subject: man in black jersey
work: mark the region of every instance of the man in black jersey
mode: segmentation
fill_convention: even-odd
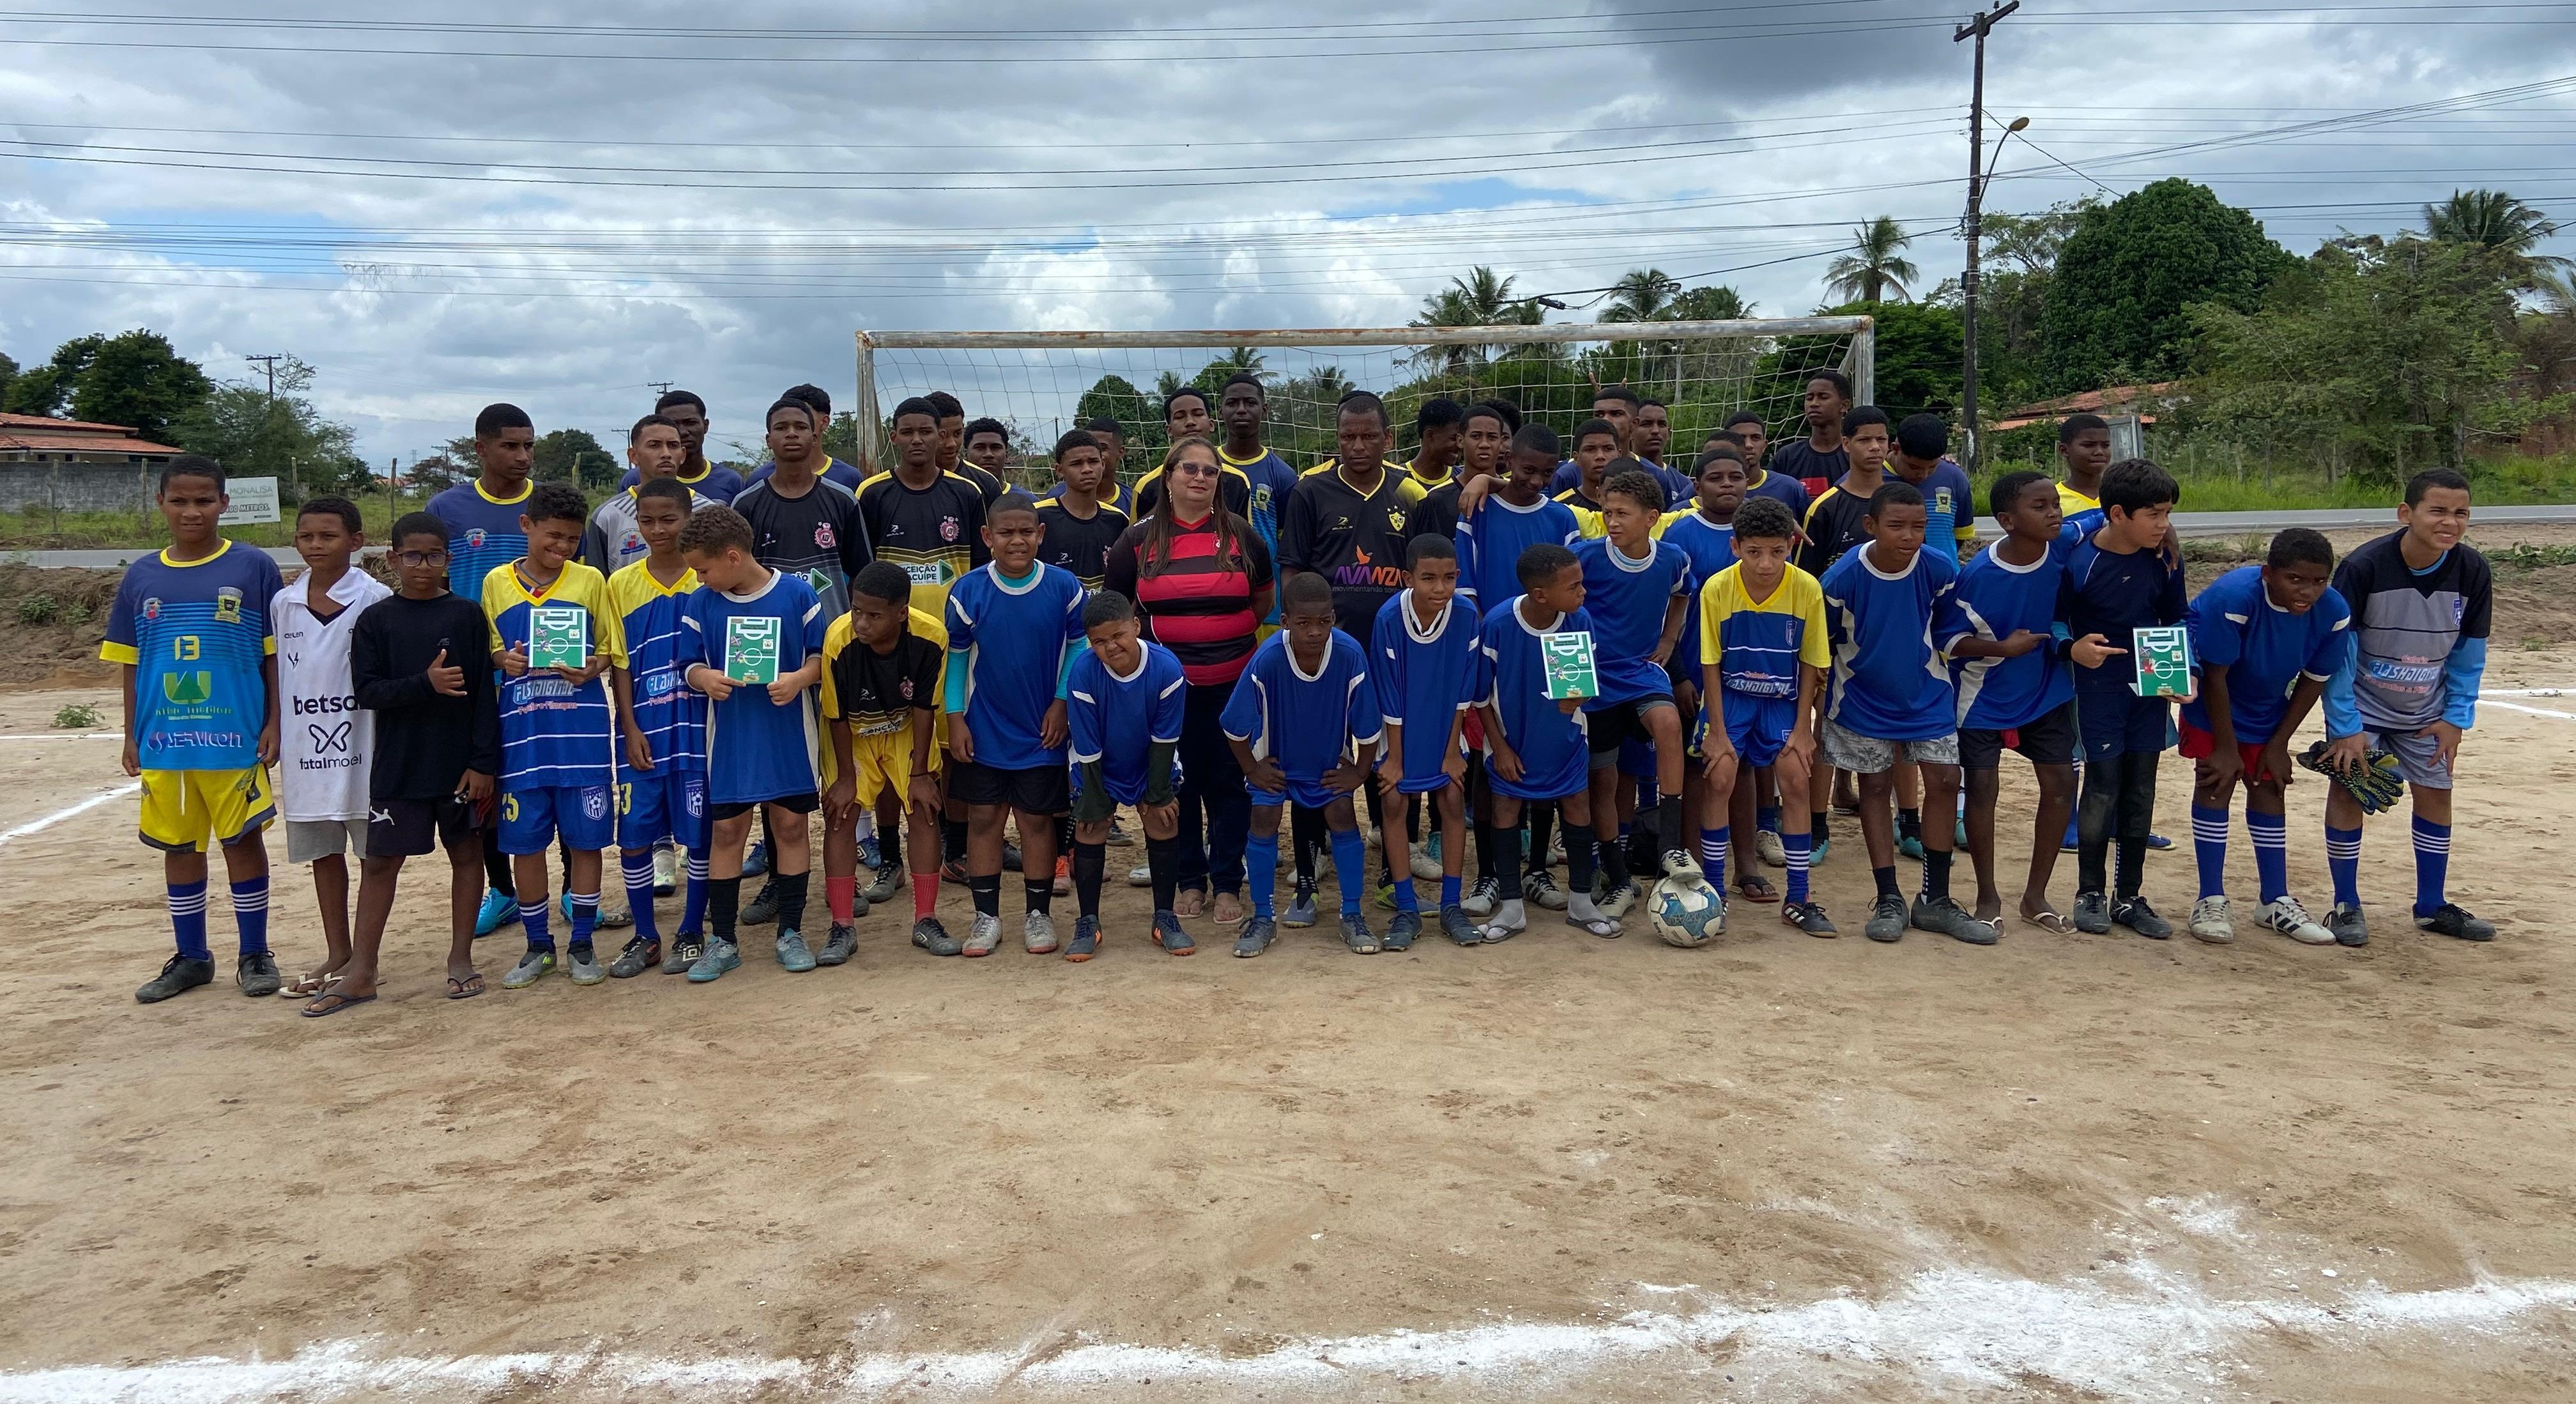
[[[750,486],[731,504],[753,527],[755,559],[771,568],[801,577],[811,586],[829,619],[848,612],[848,580],[873,559],[869,536],[853,494],[819,475],[829,458],[821,452],[819,426],[811,408],[801,400],[782,398],[768,410],[767,441],[775,466],[771,475]]]
[[[922,398],[932,406],[937,418],[937,447],[936,462],[941,472],[957,474],[977,486],[987,508],[1005,492],[1007,486],[1000,477],[974,465],[965,458],[966,416],[962,403],[946,391],[935,391]]]
[[[1090,592],[1102,589],[1109,549],[1131,523],[1128,515],[1103,497],[1107,468],[1096,439],[1084,430],[1072,430],[1061,437],[1053,448],[1054,465],[1059,481],[1055,490],[1035,504],[1043,532],[1038,559],[1073,573]]]

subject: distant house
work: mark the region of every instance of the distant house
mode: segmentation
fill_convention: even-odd
[[[2179,381],[2108,387],[2035,402],[2009,410],[1992,427],[1992,432],[2003,432],[2039,423],[2056,423],[2075,413],[2092,413],[2106,417],[2135,416],[2142,425],[2156,423],[2156,411],[2182,402]]]
[[[133,427],[0,412],[0,465],[65,464],[158,467],[184,450],[141,438]]]

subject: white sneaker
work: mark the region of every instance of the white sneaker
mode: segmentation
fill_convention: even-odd
[[[1601,914],[1615,921],[1623,918],[1639,899],[1640,891],[1636,881],[1631,880],[1596,904]]]
[[[989,956],[998,946],[1001,936],[1001,924],[998,917],[977,913],[970,930],[970,935],[962,949],[962,954],[971,957]]]
[[[2335,943],[2335,937],[2329,929],[2312,918],[2294,896],[2285,896],[2262,907],[2261,918],[2266,926],[2303,944],[2328,945]]]
[[[2225,895],[2202,897],[2194,904],[2187,927],[2196,939],[2211,944],[2233,943],[2234,935],[2230,902]]]
[[[1786,868],[1786,853],[1779,835],[1767,830],[1757,830],[1755,846],[1757,856],[1761,862],[1771,867]]]
[[[652,851],[654,891],[657,897],[669,896],[676,889],[678,882],[678,870],[674,852],[668,848],[657,847]]]
[[[1500,885],[1496,879],[1486,877],[1478,879],[1462,899],[1461,906],[1470,916],[1480,919],[1493,915],[1500,901]]]
[[[1409,857],[1409,865],[1412,876],[1417,880],[1438,881],[1443,877],[1442,835],[1432,834],[1423,845],[1415,846]]]
[[[1705,871],[1685,850],[1674,849],[1663,852],[1661,863],[1663,876],[1668,878],[1688,876],[1706,885]]]
[[[1545,909],[1561,911],[1567,908],[1568,896],[1549,871],[1544,869],[1525,874],[1522,885],[1525,899]]]
[[[1024,947],[1029,954],[1046,954],[1054,952],[1058,947],[1057,933],[1049,913],[1032,911],[1024,915]]]
[[[1152,872],[1150,863],[1134,865],[1127,876],[1127,885],[1133,888],[1149,888],[1152,884]]]

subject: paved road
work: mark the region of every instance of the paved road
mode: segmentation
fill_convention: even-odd
[[[104,550],[17,550],[0,552],[0,564],[21,564],[44,568],[121,569],[135,560],[152,553],[150,548]],[[303,561],[293,548],[264,548],[282,569],[300,569]],[[383,554],[383,546],[364,547],[364,554],[370,558]]]

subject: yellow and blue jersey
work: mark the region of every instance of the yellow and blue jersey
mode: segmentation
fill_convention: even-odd
[[[611,786],[619,750],[613,708],[605,675],[576,687],[550,670],[530,669],[518,676],[500,679],[497,696],[503,752],[500,780],[503,790]],[[629,665],[620,618],[611,600],[606,577],[581,562],[567,562],[554,580],[538,587],[527,582],[517,561],[493,568],[483,580],[480,594],[494,651],[527,651],[534,611],[541,607],[579,607],[587,613],[590,649],[620,668]]]
[[[685,683],[688,650],[681,621],[687,600],[700,585],[694,571],[684,568],[677,580],[667,586],[654,577],[644,560],[636,560],[608,578],[610,606],[618,618],[626,650],[633,716],[656,769],[704,770],[703,699],[690,690]]]
[[[146,770],[240,770],[259,766],[258,746],[269,706],[262,663],[277,650],[270,605],[283,586],[280,570],[264,551],[227,541],[214,555],[195,562],[173,562],[167,550],[129,565],[114,599],[100,656],[107,661],[134,666],[135,725],[139,763]]]
[[[1801,684],[1801,664],[1825,671],[1832,662],[1822,589],[1815,577],[1792,565],[1766,599],[1754,600],[1743,582],[1741,565],[1730,565],[1709,579],[1699,590],[1699,650],[1703,663],[1716,662],[1726,691],[1763,699],[1797,698]]]
[[[431,498],[425,509],[447,526],[450,535],[448,589],[466,599],[480,599],[484,582],[494,569],[526,555],[527,538],[521,519],[534,484],[524,480],[515,496],[497,499],[485,490],[479,478],[448,489]]]

